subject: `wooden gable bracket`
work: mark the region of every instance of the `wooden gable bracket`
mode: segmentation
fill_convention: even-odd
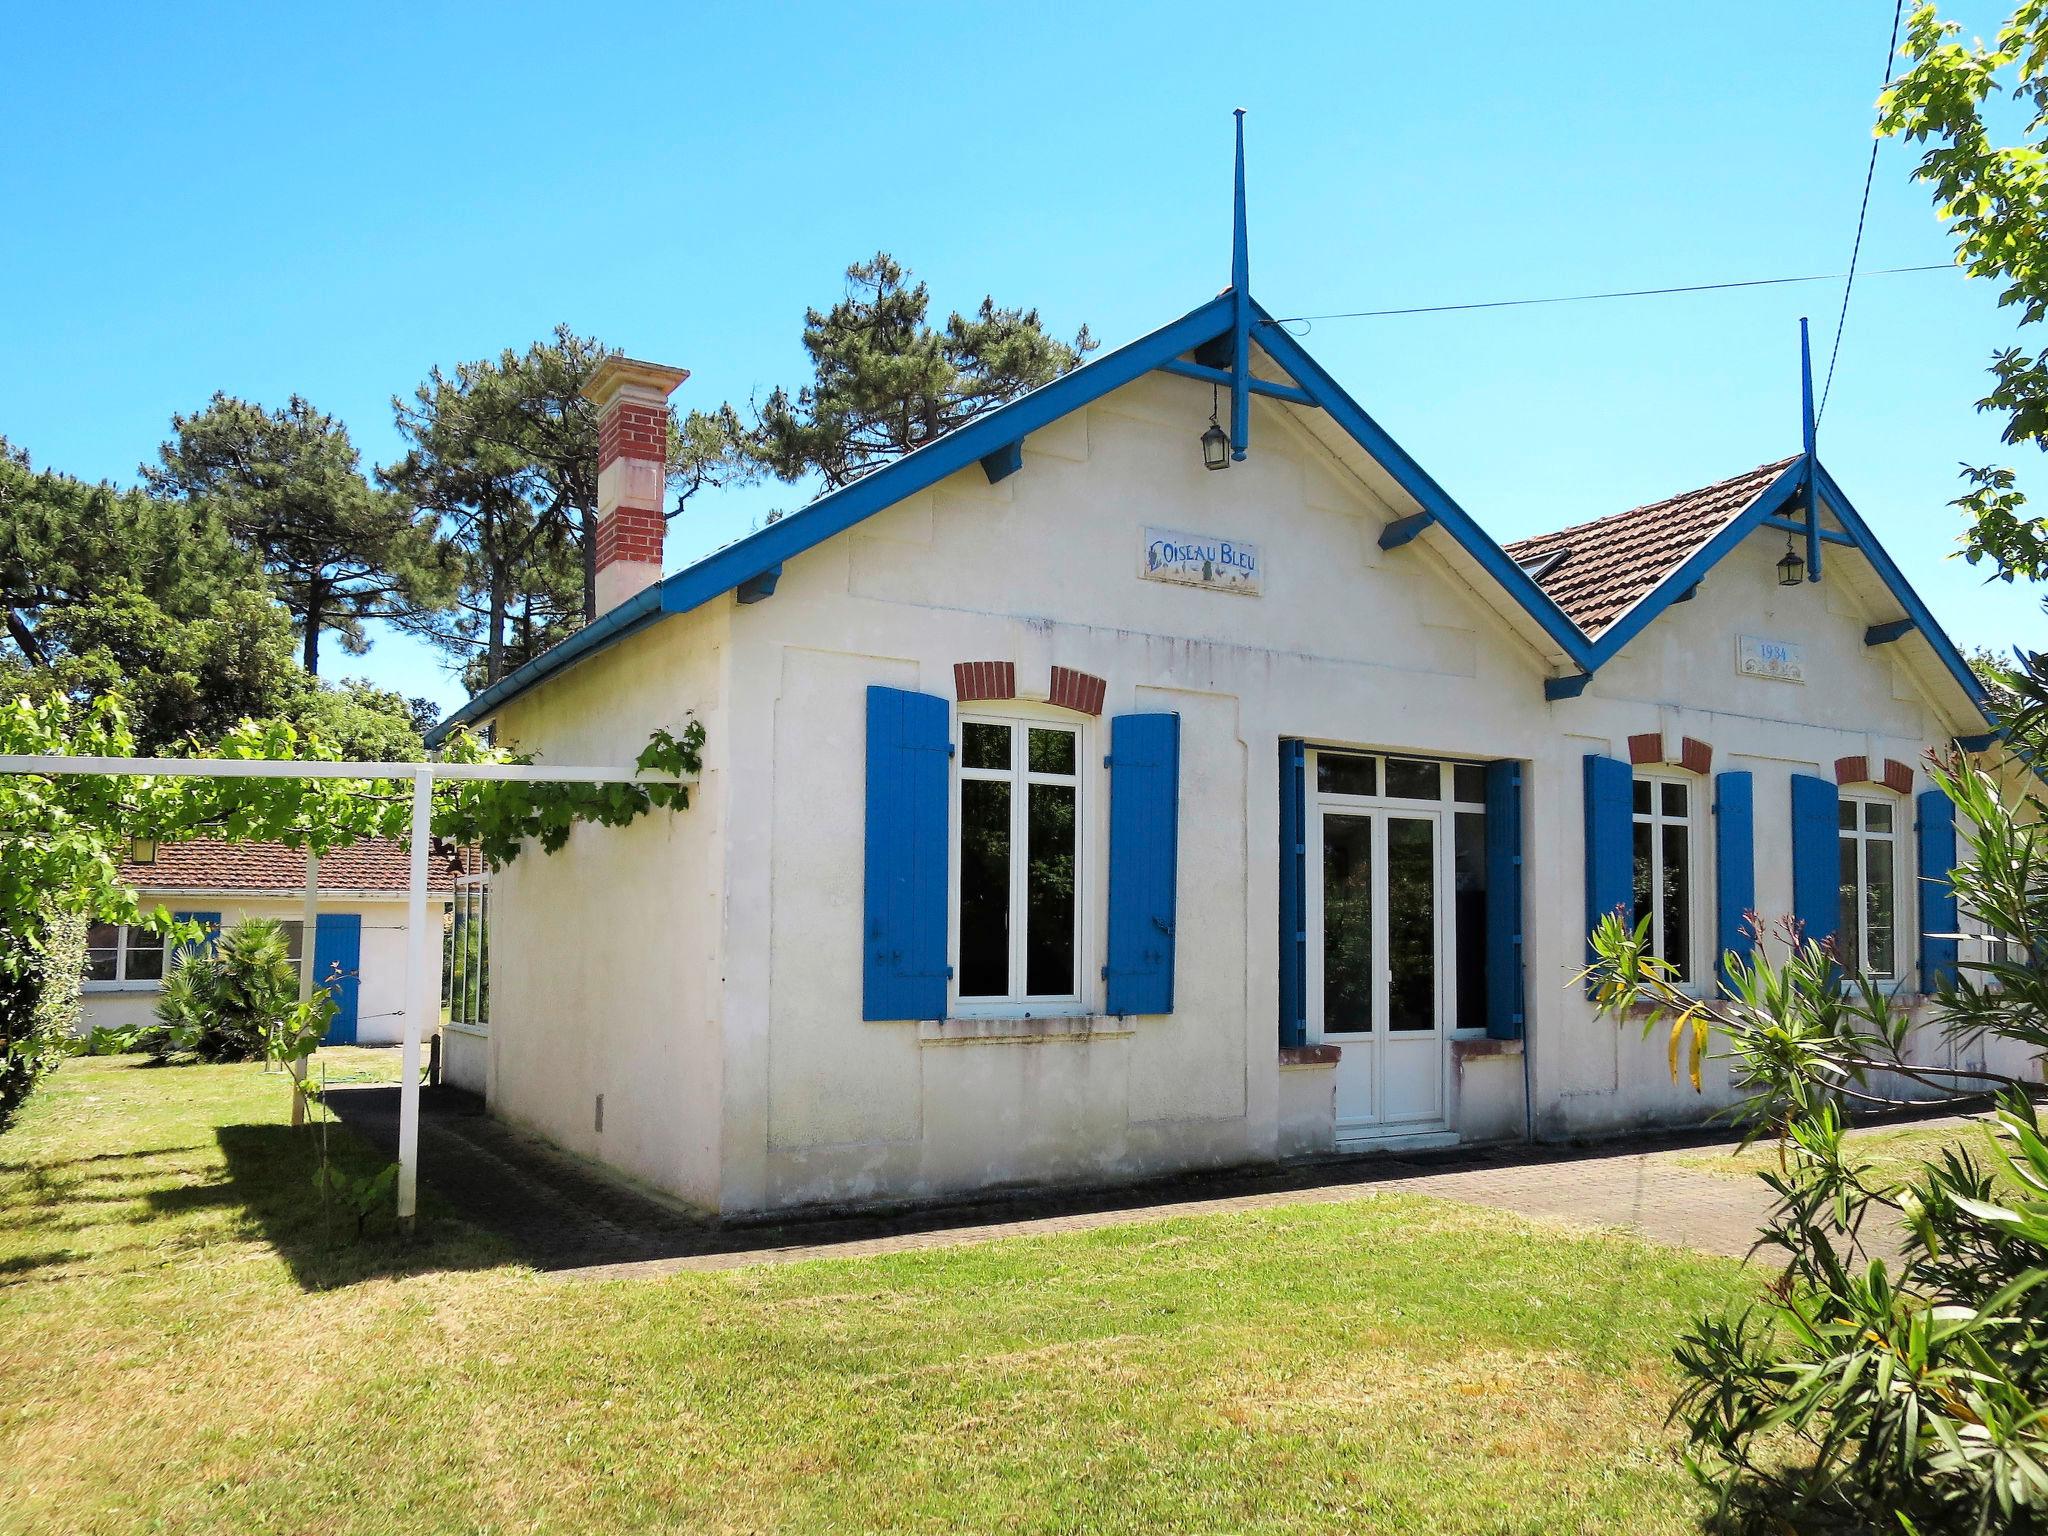
[[[739,583],[735,591],[736,601],[745,605],[765,600],[775,592],[782,570],[782,564],[778,562],[767,569]]]
[[[1591,680],[1591,673],[1579,673],[1570,676],[1547,678],[1544,683],[1545,700],[1553,702],[1576,697],[1582,694]]]
[[[1867,647],[1874,647],[1892,643],[1915,631],[1917,626],[1912,619],[1906,618],[1873,625],[1866,629],[1864,640]]]
[[[1426,510],[1388,523],[1382,530],[1378,538],[1378,545],[1383,550],[1394,550],[1412,541],[1438,520],[1434,514]]]
[[[1003,446],[980,458],[979,462],[990,484],[995,484],[1021,469],[1023,440],[1019,439]]]

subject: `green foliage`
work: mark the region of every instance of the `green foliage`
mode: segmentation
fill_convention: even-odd
[[[1668,1029],[1674,1078],[1689,1066],[1695,1087],[1711,1041],[1729,1060],[1752,1138],[1777,1137],[1779,1165],[1763,1175],[1776,1203],[1759,1243],[1784,1265],[1759,1299],[1737,1314],[1701,1317],[1680,1339],[1675,1357],[1688,1382],[1672,1413],[1690,1437],[1695,1471],[1719,1495],[1722,1520],[1734,1530],[1803,1532],[2048,1530],[2048,1158],[2026,1084],[1994,1073],[1909,1059],[1909,1018],[1886,987],[1843,973],[1831,948],[1803,941],[1789,925],[1747,957],[1729,956],[1725,995],[1705,1001],[1684,994],[1671,968],[1647,952],[1646,930],[1609,916],[1595,932],[1589,979],[1604,1010],[1646,1013],[1646,1030]],[[1933,1027],[1960,1046],[1991,1037],[2048,1050],[2048,979],[2037,940],[2048,925],[2048,793],[2035,778],[2014,789],[1992,773],[1956,765],[1934,770],[1965,826],[1970,854],[1952,877],[1964,910],[1995,937],[1980,959],[1974,947],[1929,1010]],[[1894,1107],[1902,1080],[1920,1101],[1980,1107],[1997,1095],[1996,1133],[1980,1157],[1949,1150],[1901,1184],[1856,1161],[1842,1141],[1845,1110]],[[2016,735],[2039,760],[2048,732]]]
[[[998,308],[987,297],[972,317],[953,312],[940,330],[927,325],[929,291],[886,251],[846,268],[847,296],[828,311],[807,310],[803,342],[814,376],[793,395],[778,387],[761,406],[744,447],[763,467],[787,482],[818,474],[829,490],[839,488],[1075,368],[1098,344],[1084,326],[1070,344],[1046,334],[1036,309]]]
[[[0,957],[0,1131],[5,1129],[36,1084],[68,1049],[79,1014],[79,989],[85,966],[85,923],[76,916],[44,906],[5,936],[6,950]]]
[[[264,590],[264,579],[254,560],[233,544],[224,521],[211,503],[174,500],[32,468],[28,455],[0,439],[0,605],[17,652],[26,664],[41,665],[50,657],[38,630],[74,607],[111,594],[136,592],[173,624],[205,617],[227,593]]]
[[[1933,190],[1935,206],[1956,241],[1958,261],[1970,275],[2000,283],[2000,305],[2014,311],[2022,332],[2048,318],[2048,2],[2021,0],[1990,44],[1961,42],[1959,24],[1941,20],[1933,3],[1914,10],[1904,53],[1911,63],[1880,99],[1880,131],[1927,146],[1915,175]],[[1957,502],[1971,518],[1963,553],[1972,564],[1987,564],[2000,580],[2048,578],[2048,530],[2039,516],[2030,516],[2012,469],[1967,466],[1968,492]],[[2048,449],[2048,350],[2011,347],[1994,354],[1990,367],[1993,383],[1978,408],[2005,417],[2004,442]],[[2019,132],[2008,142],[1992,126],[2008,122],[2008,114],[1989,110],[1999,95],[2010,95]]]
[[[323,682],[303,693],[284,715],[302,738],[316,740],[344,761],[416,762],[424,757],[422,718],[430,725],[439,711],[430,701],[410,701],[394,691],[379,688],[363,679],[351,679],[332,684]]]
[[[151,490],[216,507],[233,537],[259,557],[300,630],[305,671],[317,674],[319,637],[332,631],[352,655],[369,647],[363,620],[402,613],[437,600],[444,579],[428,529],[400,499],[377,490],[366,480],[346,428],[296,395],[276,412],[217,393],[201,413],[173,417],[174,438],[161,446],[159,465],[143,469]]]
[[[125,1027],[94,1026],[87,1035],[74,1039],[71,1054],[92,1057],[103,1057],[143,1052],[156,1033],[154,1026],[138,1025]]]
[[[156,1004],[157,1029],[148,1040],[150,1052],[164,1059],[185,1056],[212,1063],[276,1059],[300,1060],[313,1050],[333,1009],[324,990],[302,1009],[298,1001],[298,968],[291,960],[282,926],[271,919],[248,919],[223,932],[216,941],[180,949],[163,981]],[[318,1018],[318,1030],[309,1041],[303,1038],[311,1018]],[[297,1054],[280,1058],[285,1040]]]

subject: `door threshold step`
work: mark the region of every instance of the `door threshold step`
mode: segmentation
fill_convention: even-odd
[[[1380,1150],[1436,1150],[1460,1145],[1461,1138],[1456,1131],[1434,1128],[1414,1131],[1393,1130],[1354,1135],[1340,1135],[1334,1143],[1338,1152],[1360,1152]]]

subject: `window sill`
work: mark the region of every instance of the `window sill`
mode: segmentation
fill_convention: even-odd
[[[143,994],[160,990],[161,982],[157,980],[137,981],[90,981],[82,983],[81,991],[87,995]]]
[[[1131,1019],[1088,1014],[1056,1014],[1027,1017],[960,1017],[922,1021],[918,1025],[920,1043],[934,1045],[1120,1038],[1136,1033]]]
[[[1291,1070],[1335,1067],[1341,1058],[1341,1046],[1333,1043],[1322,1043],[1311,1045],[1280,1047],[1278,1060],[1281,1070]]]
[[[1522,1039],[1500,1039],[1482,1036],[1454,1036],[1452,1040],[1452,1059],[1461,1064],[1468,1060],[1492,1057],[1520,1057],[1526,1048]]]
[[[443,1021],[440,1027],[445,1034],[450,1032],[478,1038],[488,1038],[489,1031],[487,1026],[451,1021]]]

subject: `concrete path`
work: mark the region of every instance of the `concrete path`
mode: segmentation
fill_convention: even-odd
[[[1627,1230],[1658,1242],[1741,1258],[1748,1253],[1770,1202],[1762,1183],[1687,1168],[1680,1159],[1732,1148],[1727,1135],[1671,1135],[1573,1147],[1512,1147],[1404,1155],[1370,1154],[1270,1169],[1184,1176],[1093,1190],[1022,1194],[888,1212],[753,1224],[709,1224],[662,1199],[491,1118],[473,1096],[431,1088],[422,1095],[421,1176],[424,1186],[466,1218],[502,1236],[521,1258],[540,1269],[603,1277],[731,1268],[765,1262],[868,1256],[1017,1236],[1068,1233],[1123,1223],[1371,1197],[1387,1191],[1449,1199],[1579,1227]],[[328,1101],[351,1129],[395,1156],[397,1089],[332,1088]]]

